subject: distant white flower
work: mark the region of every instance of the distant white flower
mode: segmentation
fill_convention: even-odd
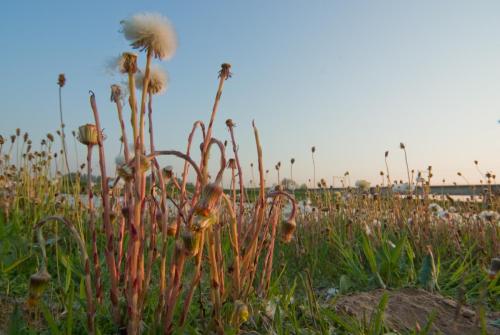
[[[393,185],[392,189],[394,193],[397,193],[402,194],[407,193],[410,191],[410,187],[408,183],[404,183],[402,184],[397,184]],[[411,190],[412,192],[415,188],[414,184],[412,184],[411,186]]]
[[[157,94],[161,94],[165,92],[167,87],[168,81],[168,76],[166,72],[160,67],[156,65],[152,65],[150,69],[150,76],[148,88],[148,93]],[[143,86],[144,76],[144,72],[138,72],[135,78],[137,88],[142,90]]]
[[[370,182],[369,182],[365,180],[357,180],[355,184],[356,186],[356,187],[365,192],[369,190],[370,188]]]
[[[443,210],[442,207],[435,203],[430,203],[428,207],[430,211],[435,213],[439,212]]]
[[[370,236],[372,233],[371,228],[366,224],[365,223],[364,228],[366,235]]]
[[[387,241],[388,245],[392,248],[395,248],[396,246],[392,241],[388,240]]]
[[[156,13],[141,13],[135,15],[128,19],[122,21],[122,31],[126,39],[130,41],[133,47],[142,50],[151,50],[155,58],[166,59],[170,59],[175,52],[177,45],[177,38],[173,27],[168,19]]]
[[[500,219],[500,215],[498,212],[489,210],[484,210],[486,211],[482,211],[479,215],[479,218],[485,222],[498,222]]]

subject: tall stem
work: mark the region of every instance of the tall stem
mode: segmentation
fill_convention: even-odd
[[[97,234],[95,224],[95,214],[93,194],[92,175],[92,152],[93,146],[88,144],[87,149],[87,186],[88,202],[89,224],[90,232],[92,240],[92,250],[94,270],[94,284],[96,291],[96,301],[101,304],[102,300],[102,296],[101,275],[101,270],[99,260],[99,256],[97,244]]]
[[[67,151],[65,137],[65,132],[64,130],[65,126],[63,121],[62,100],[62,88],[63,87],[59,86],[59,104],[60,120],[61,134],[63,150],[65,164],[67,171],[68,175],[70,172],[69,165],[67,155]]]
[[[106,239],[105,249],[106,261],[110,275],[111,288],[110,289],[110,299],[112,303],[113,317],[115,322],[119,324],[120,320],[119,302],[118,275],[114,255],[114,237],[113,228],[111,222],[111,210],[109,198],[109,188],[106,168],[102,130],[94,93],[91,91],[90,99],[90,103],[93,111],[96,127],[98,134],[98,138],[99,160],[101,176],[101,195],[103,206],[103,210],[102,214]]]

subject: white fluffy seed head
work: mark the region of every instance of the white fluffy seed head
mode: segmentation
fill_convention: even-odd
[[[150,74],[148,88],[148,93],[157,94],[161,94],[165,92],[168,84],[168,76],[166,72],[160,67],[156,65],[152,65],[150,69]],[[144,73],[141,71],[136,74],[135,80],[137,88],[142,90],[143,86],[144,77]]]
[[[156,13],[141,13],[135,15],[128,19],[122,21],[122,31],[125,38],[131,42],[132,47],[142,50],[150,50],[156,58],[165,59],[170,59],[175,52],[177,45],[177,38],[173,27],[168,19]]]

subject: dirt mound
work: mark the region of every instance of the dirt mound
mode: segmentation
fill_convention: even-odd
[[[426,324],[432,313],[437,313],[431,328],[431,333],[456,335],[471,334],[480,334],[480,328],[475,325],[475,311],[471,308],[467,306],[461,307],[460,313],[456,319],[457,303],[453,300],[449,299],[437,294],[433,294],[423,290],[407,288],[393,291],[389,290],[378,290],[353,294],[340,297],[336,303],[336,309],[340,312],[346,313],[359,319],[364,319],[368,320],[371,314],[378,305],[383,294],[387,292],[389,299],[385,312],[385,321],[387,326],[400,332],[408,331],[414,329],[417,323],[423,328]],[[488,326],[488,334],[500,334],[500,329],[490,324]],[[500,312],[498,313],[492,313],[488,315],[488,323],[500,318]]]

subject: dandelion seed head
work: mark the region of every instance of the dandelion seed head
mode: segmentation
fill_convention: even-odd
[[[150,69],[150,74],[148,88],[148,93],[155,94],[161,94],[165,92],[168,85],[168,76],[166,72],[160,67],[156,65],[152,65]],[[135,77],[137,87],[142,90],[143,86],[144,78],[144,74],[141,70]]]
[[[130,41],[132,47],[142,50],[150,50],[156,58],[165,59],[170,59],[173,55],[177,47],[177,38],[173,27],[168,19],[156,13],[139,13],[121,22],[122,26],[122,32],[125,38]]]

